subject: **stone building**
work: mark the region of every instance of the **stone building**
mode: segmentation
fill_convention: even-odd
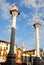
[[[5,62],[7,58],[6,58],[9,52],[10,47],[10,43],[3,40],[0,40],[0,62]]]
[[[29,59],[30,55],[33,57],[37,56],[36,55],[36,49],[30,50],[25,50],[25,46],[23,41],[22,44],[21,48],[18,48],[16,44],[14,47],[14,51],[16,59],[15,57],[15,60],[16,62],[21,64],[21,63],[27,61],[27,56]],[[5,62],[7,60],[7,56],[9,52],[10,46],[10,42],[7,42],[3,40],[0,40],[0,63]],[[41,52],[42,56],[44,56],[44,52]],[[24,61],[24,57],[25,57],[25,61]]]
[[[5,62],[7,60],[7,56],[9,52],[10,48],[10,42],[7,42],[3,40],[0,40],[0,63]],[[24,47],[24,45],[22,45],[23,48],[22,49],[17,47],[17,45],[15,45],[14,48],[14,52],[16,57],[15,60],[17,63],[22,63],[22,54]]]

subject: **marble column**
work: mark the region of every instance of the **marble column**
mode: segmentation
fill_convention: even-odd
[[[34,59],[33,60],[33,65],[43,65],[42,59],[40,57],[40,49],[39,45],[40,47],[39,42],[39,30],[40,24],[38,23],[38,19],[36,19],[36,23],[33,25],[36,31],[36,55]]]
[[[35,21],[37,22],[33,25],[36,31],[36,57],[40,57],[40,48],[39,45],[40,47],[39,42],[39,31],[40,23],[39,25],[38,20]]]

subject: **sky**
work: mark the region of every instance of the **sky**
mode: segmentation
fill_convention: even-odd
[[[38,17],[39,22],[41,25],[39,30],[40,30],[39,34],[40,42],[40,49],[41,47],[44,51],[44,19],[43,21],[44,17],[44,0],[0,0],[0,40],[4,40],[8,42],[10,42],[11,34],[12,21],[12,17],[10,13],[10,10],[13,4],[16,4],[19,10],[20,14],[21,15],[18,15],[16,22],[16,30],[15,35],[16,33],[15,38],[15,42],[17,46],[21,48],[22,42],[23,40],[26,50],[28,50],[35,49],[36,47],[36,41],[35,32],[35,28],[33,26],[34,23],[36,23],[36,17]]]

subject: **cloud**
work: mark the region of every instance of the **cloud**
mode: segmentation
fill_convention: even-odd
[[[7,31],[2,31],[7,34],[7,35],[11,33],[11,30],[9,29],[5,30]]]
[[[8,35],[9,34],[11,33],[11,25],[7,25],[9,26],[6,26],[4,31],[3,32]]]
[[[4,17],[6,19],[10,18],[10,13],[9,15],[10,11],[9,13],[11,6],[10,4],[5,1],[7,0],[0,0],[0,11],[2,11],[1,15],[3,19]]]
[[[33,10],[31,11],[31,15],[33,16],[33,14],[36,16],[38,14],[38,17],[40,17],[40,14],[43,15],[42,17],[44,17],[44,0],[23,0],[21,2],[21,4],[28,8],[29,10],[31,7]],[[34,10],[34,13],[32,13],[32,11]],[[38,1],[38,4],[36,3]],[[38,13],[36,14],[36,13]]]
[[[27,19],[27,25],[33,25],[36,21],[35,19],[36,19],[37,16],[39,19],[39,21],[43,26],[44,23],[42,20],[44,18],[44,0],[23,0],[21,2],[22,5],[25,5],[25,7],[26,7],[30,9],[30,8],[33,8],[33,12],[32,11],[29,14],[26,14],[24,12],[21,13],[21,16],[23,16],[23,18]],[[38,1],[38,11],[36,15],[37,5],[36,1]],[[33,8],[33,7],[35,7]],[[30,18],[28,19],[28,18]],[[34,9],[35,8],[35,9]]]
[[[22,0],[21,4],[27,6],[25,7],[30,8],[30,5],[34,7],[38,7],[36,6],[40,7],[43,7],[44,5],[44,0],[26,0]],[[38,1],[38,5],[36,2]]]
[[[36,4],[34,1],[35,0],[22,0],[22,5],[23,3],[26,7],[30,8],[30,5],[32,5],[32,3],[35,8]]]
[[[44,7],[44,0],[39,0],[39,5],[40,7]]]
[[[32,27],[35,22],[36,21],[32,18],[33,19],[28,19],[27,22],[28,27],[30,24]]]
[[[43,14],[44,10],[44,8],[42,11],[37,14],[37,17],[35,12],[35,14],[31,14],[32,17],[27,20],[27,25],[34,25],[32,24],[36,23],[36,18],[38,18],[38,22],[42,25],[44,25],[44,20],[43,22],[44,16],[44,12]]]
[[[44,25],[41,25],[40,30],[40,38],[43,39],[44,39]]]
[[[26,19],[28,18],[28,14],[27,14],[23,12],[21,12],[21,16]]]
[[[4,28],[11,28],[11,25],[7,26]]]

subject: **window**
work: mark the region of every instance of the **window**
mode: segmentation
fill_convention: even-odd
[[[8,47],[6,47],[6,50],[8,50]]]
[[[7,52],[3,52],[3,56],[7,56]]]
[[[6,47],[4,47],[4,51],[6,51]]]
[[[0,51],[2,51],[2,46],[0,46]]]
[[[1,55],[1,50],[0,52],[0,57]]]

